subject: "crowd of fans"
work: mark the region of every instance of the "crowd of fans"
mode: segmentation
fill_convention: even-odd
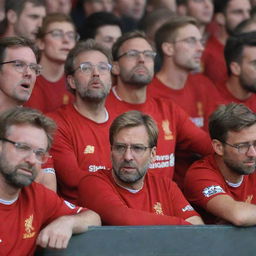
[[[28,0],[1,0],[0,5],[0,214],[3,223],[0,228],[0,250],[4,249],[4,255],[16,255],[18,247],[22,255],[32,255],[37,245],[54,248],[65,248],[72,234],[84,232],[92,225],[179,225],[232,224],[238,226],[256,225],[256,113],[256,1],[244,0]],[[9,226],[13,227],[15,238],[10,237]]]

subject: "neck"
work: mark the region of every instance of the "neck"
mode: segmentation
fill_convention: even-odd
[[[15,107],[19,105],[19,103],[13,99],[9,97],[0,90],[0,113],[1,113],[7,110]]]
[[[249,98],[252,94],[252,92],[249,92],[242,87],[237,76],[231,75],[228,80],[226,84],[228,91],[237,99],[241,100],[245,100]]]
[[[97,123],[101,123],[106,122],[108,115],[108,114],[105,107],[105,99],[100,102],[92,102],[86,101],[80,98],[76,95],[76,99],[74,105],[75,109],[83,116]]]
[[[217,33],[216,32],[216,37],[221,43],[221,44],[225,45],[227,40],[229,36],[224,26],[219,26],[219,29]]]
[[[232,183],[237,183],[241,181],[243,177],[244,176],[236,173],[235,173],[229,168],[226,165],[223,161],[223,158],[221,156],[215,155],[215,158],[217,165],[225,180]]]
[[[13,200],[17,198],[19,194],[21,189],[16,188],[11,186],[8,184],[6,182],[3,176],[1,174],[0,177],[0,199],[9,201]]]
[[[51,82],[55,82],[59,80],[64,74],[64,61],[63,63],[55,62],[48,60],[45,55],[42,55],[42,57],[40,61],[40,63],[42,66],[43,67],[42,74],[47,80]]]
[[[115,87],[115,91],[118,97],[119,97],[124,101],[131,104],[141,104],[145,102],[146,101],[147,93],[147,86],[142,86],[144,87],[139,88],[133,85],[125,84],[120,81],[119,81],[117,86]]]
[[[117,178],[115,174],[113,168],[112,171],[112,176],[116,184],[121,187],[128,189],[137,190],[141,190],[143,188],[144,182],[144,177],[140,179],[140,180],[136,182],[131,184],[132,183],[126,183]]]
[[[183,89],[187,80],[189,73],[187,70],[182,69],[175,65],[174,64],[172,61],[168,62],[169,61],[164,61],[161,69],[156,75],[157,78],[166,86],[175,90]]]

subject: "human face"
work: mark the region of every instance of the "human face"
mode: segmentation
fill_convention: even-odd
[[[17,71],[12,63],[0,65],[0,93],[6,101],[11,102],[15,105],[19,105],[25,103],[29,98],[32,92],[36,79],[36,74],[28,67],[25,72],[21,73]],[[3,61],[4,62],[15,60],[19,60],[23,61],[27,64],[33,63],[37,63],[35,55],[33,51],[28,47],[17,47],[13,48],[6,48],[6,55]]]
[[[113,174],[115,179],[117,183],[123,186],[134,189],[138,189],[142,186],[145,174],[146,174],[150,164],[153,160],[155,156],[155,147],[153,148],[147,148],[142,155],[138,156],[132,152],[129,147],[123,154],[117,153],[112,147],[111,154],[113,169]],[[149,146],[149,139],[147,131],[145,127],[141,125],[136,127],[126,128],[121,129],[114,137],[113,144],[139,145],[147,147]]]
[[[95,38],[96,42],[98,42],[106,47],[106,48],[111,49],[113,45],[116,41],[118,37],[120,37],[122,33],[119,26],[111,25],[106,25],[98,28],[97,31]]]
[[[232,172],[239,175],[246,175],[250,174],[254,172],[256,167],[256,150],[252,147],[249,148],[248,152],[244,154],[240,153],[239,153],[237,149],[225,144],[223,144],[224,148],[223,153],[223,160],[226,165],[230,170]],[[252,126],[245,128],[238,132],[229,131],[228,134],[226,142],[232,145],[237,144],[252,142],[256,141],[256,124],[252,125]]]
[[[175,41],[174,39],[173,47],[174,45],[173,54],[173,61],[176,66],[187,71],[191,71],[196,69],[200,67],[202,52],[203,54],[203,46],[201,42],[202,38],[201,34],[199,30],[196,26],[190,24],[186,26],[179,29]]]
[[[87,74],[83,72],[79,69],[76,70],[73,76],[68,76],[68,80],[71,87],[76,90],[76,97],[86,101],[100,102],[105,99],[108,94],[110,90],[111,84],[111,72],[109,71],[102,73],[101,74],[95,66],[91,74]],[[76,58],[74,67],[77,68],[80,64],[85,62],[89,62],[93,65],[96,65],[102,62],[109,63],[107,57],[102,53],[98,51],[87,51],[79,54]]]
[[[117,65],[116,75],[118,75],[123,84],[126,84],[140,88],[145,86],[149,84],[152,80],[154,73],[154,59],[147,58],[141,53],[137,58],[133,58],[126,56],[119,58]],[[149,43],[145,39],[141,38],[134,38],[130,39],[123,43],[119,50],[119,56],[131,50],[143,51],[148,50],[152,51],[153,50]]]
[[[188,15],[193,17],[199,21],[199,23],[200,23],[205,25],[211,22],[213,14],[213,4],[212,0],[188,0],[187,5],[187,13]]]
[[[34,6],[31,2],[30,4],[29,2],[25,4],[24,8],[19,17],[17,17],[17,21],[14,25],[14,31],[17,36],[23,36],[32,40],[36,40],[36,35],[40,26],[42,25],[42,21],[45,15],[46,15],[46,11],[44,6]]]
[[[47,13],[54,13],[58,12],[63,13],[68,15],[70,12],[72,7],[71,0],[53,0],[55,1],[50,0],[46,0],[46,3]]]
[[[108,12],[112,12],[113,8],[114,5],[113,0],[94,0],[92,1],[85,1],[83,7],[85,12],[87,16],[89,16],[94,13],[103,11]]]
[[[18,189],[31,184],[35,179],[41,167],[33,153],[25,157],[16,150],[13,144],[4,141],[0,141],[0,179],[4,180],[4,182],[13,188]],[[29,146],[34,149],[41,149],[46,151],[47,147],[47,137],[44,130],[32,126],[27,124],[22,125],[14,125],[9,128],[7,133],[6,138],[13,141],[27,144]]]
[[[121,16],[126,16],[131,18],[135,20],[139,20],[141,19],[143,15],[145,10],[146,0],[116,0],[115,7],[117,11],[117,13]]]
[[[239,79],[241,87],[246,91],[256,93],[256,47],[254,46],[245,46],[243,52],[243,54],[241,62],[239,63],[238,64],[240,68],[240,72]]]
[[[59,63],[64,64],[65,61],[69,52],[75,45],[76,41],[74,40],[69,39],[69,38],[66,33],[71,32],[75,32],[75,30],[72,24],[68,22],[54,22],[50,24],[46,30],[46,33],[43,39],[38,40],[38,45],[39,47],[42,51],[42,58],[46,59],[50,62],[55,62]],[[61,31],[66,35],[61,38],[60,37],[56,37],[52,34],[47,32],[53,31],[55,30],[59,30]]]
[[[251,7],[249,0],[230,0],[227,6],[225,14],[225,24],[228,34],[232,34],[232,33],[236,26],[244,20],[249,18],[250,17],[250,13]]]

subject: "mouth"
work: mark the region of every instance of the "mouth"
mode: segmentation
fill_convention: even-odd
[[[33,174],[32,170],[24,168],[20,168],[19,170],[21,175],[22,174],[28,176],[33,176]]]

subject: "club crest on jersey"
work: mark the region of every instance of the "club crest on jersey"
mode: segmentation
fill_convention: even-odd
[[[95,150],[95,147],[91,145],[87,145],[85,149],[84,150],[84,154],[93,154]]]
[[[27,218],[24,222],[25,233],[23,235],[23,239],[31,238],[34,237],[36,232],[32,231],[34,230],[33,223],[33,214]]]
[[[163,122],[162,120],[162,127],[164,132],[164,136],[165,140],[173,140],[173,136],[171,131],[170,128],[170,124],[168,120],[164,120]]]
[[[221,186],[217,185],[218,186],[213,185],[205,188],[204,187],[203,193],[205,197],[209,197],[216,194],[221,193],[225,193],[225,192],[222,188]]]
[[[163,212],[162,207],[160,202],[156,202],[153,208],[154,208],[156,214],[161,215],[163,215]]]

